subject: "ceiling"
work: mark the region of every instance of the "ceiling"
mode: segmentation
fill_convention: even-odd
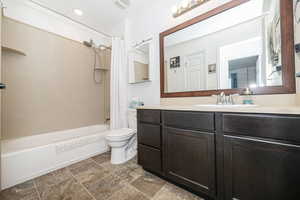
[[[100,32],[104,33],[111,36],[118,36],[122,34],[124,30],[124,22],[126,15],[126,10],[122,9],[115,4],[113,0],[66,0],[68,1],[60,0],[29,0],[35,2],[45,7],[49,8],[70,18],[86,25],[93,28]],[[79,9],[83,11],[83,15],[81,16],[76,15],[73,11],[75,9]]]

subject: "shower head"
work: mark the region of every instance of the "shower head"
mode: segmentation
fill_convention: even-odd
[[[93,47],[94,43],[93,40],[88,41],[90,42],[86,41],[85,41],[82,43],[86,46],[90,48]]]
[[[99,49],[102,50],[106,50],[107,48],[107,47],[103,45],[99,45]]]
[[[97,46],[94,42],[93,40],[88,41],[90,42],[86,41],[83,41],[83,45],[84,45],[89,48],[99,49],[103,51],[104,50],[111,49],[111,47],[103,45],[101,45]]]
[[[98,48],[103,51],[104,50],[111,50],[111,47],[109,46],[101,45],[100,44]]]

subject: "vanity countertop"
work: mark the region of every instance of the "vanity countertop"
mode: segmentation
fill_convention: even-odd
[[[269,106],[271,107],[265,106],[258,106],[242,107],[236,106],[238,107],[224,106],[213,106],[209,105],[207,106],[203,105],[199,106],[193,105],[189,105],[185,106],[181,105],[154,105],[152,106],[146,106],[140,107],[137,109],[142,109],[163,110],[169,110],[184,111],[188,111],[219,112],[241,113],[253,113],[274,114],[283,114],[300,115],[300,106]]]

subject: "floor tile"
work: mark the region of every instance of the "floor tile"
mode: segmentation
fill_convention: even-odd
[[[126,162],[126,163],[122,165],[122,167],[117,168],[112,172],[116,175],[120,177],[121,177],[122,180],[129,182],[129,183],[143,175],[144,175],[142,167],[138,166],[134,160],[130,160],[132,161]]]
[[[112,165],[109,160],[107,155],[99,156],[79,162],[68,167],[48,174],[35,179],[3,191],[0,194],[0,199],[3,200],[151,200],[202,200],[202,199],[180,188],[168,183],[156,176],[143,170],[142,167],[137,164],[137,159],[135,158],[121,165]]]
[[[168,183],[163,186],[163,187],[155,196],[153,199],[154,200],[204,200],[197,196],[176,186],[172,184]]]
[[[59,183],[68,179],[70,179],[73,177],[67,168],[62,168],[64,169],[57,170],[48,174],[42,176],[35,179],[36,184],[38,188],[41,187],[47,186],[51,186]]]
[[[91,181],[95,179],[101,179],[107,175],[109,171],[95,163],[93,160],[89,159],[88,160],[82,161],[68,167],[70,171],[76,179],[77,180],[82,183],[90,182]]]
[[[29,181],[24,183],[6,190],[0,192],[0,199],[3,200],[39,200],[37,191],[36,190],[34,186],[34,182],[33,181]]]
[[[111,158],[111,153],[110,151],[105,153],[92,157],[93,160],[99,164],[106,163],[104,162],[109,162]]]
[[[110,197],[116,192],[122,189],[125,185],[125,184],[120,177],[119,177],[115,175],[111,174],[100,180],[97,180],[86,183],[84,183],[84,185],[93,196],[98,200],[106,200]]]
[[[133,186],[143,193],[150,197],[152,197],[165,185],[165,181],[149,173],[144,173],[144,174],[133,182],[130,184]]]
[[[113,195],[112,196],[109,200],[149,200],[149,198],[148,198],[143,194],[131,186],[126,186],[121,190],[117,192]]]
[[[35,181],[37,188],[38,192],[41,193],[45,190],[62,182],[67,180],[74,179],[71,174],[69,170],[67,168],[63,168],[63,169],[58,170],[42,176],[35,179]]]
[[[92,163],[96,163],[91,159],[88,159],[81,161],[73,164],[67,167],[68,169],[72,171],[73,170],[79,169],[83,167],[84,166],[86,166]]]
[[[43,191],[41,191],[40,196],[41,196],[41,200],[92,200],[93,198],[79,183],[72,179],[68,179],[68,180],[63,181],[58,184],[55,185],[50,187],[44,187]]]
[[[103,164],[99,165],[103,167],[111,173],[112,173],[117,170],[122,170],[120,169],[124,168],[124,165],[114,165],[110,163],[112,162],[104,162],[106,163],[101,163]]]

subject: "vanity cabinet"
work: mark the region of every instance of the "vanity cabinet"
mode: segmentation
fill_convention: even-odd
[[[215,197],[215,140],[214,113],[204,112],[159,111],[158,110],[138,110],[138,162],[145,169],[160,175],[165,178],[171,181],[194,191]]]
[[[228,200],[266,200],[299,199],[300,193],[299,187],[300,183],[300,115],[263,114],[208,112],[152,110],[143,109],[138,111],[139,164],[145,169],[155,173],[170,181],[194,192],[207,199]]]
[[[137,116],[138,124],[137,122],[138,134],[138,163],[145,169],[160,175],[163,173],[162,168],[162,152],[161,148],[162,144],[161,142],[162,138],[161,131],[161,112],[158,110],[138,110]]]
[[[246,114],[223,114],[224,158],[224,178],[225,200],[261,200],[270,199],[274,200],[291,199],[298,199],[300,195],[300,175],[299,171],[300,167],[300,134],[298,134],[300,129],[300,117],[294,116],[270,115]]]

